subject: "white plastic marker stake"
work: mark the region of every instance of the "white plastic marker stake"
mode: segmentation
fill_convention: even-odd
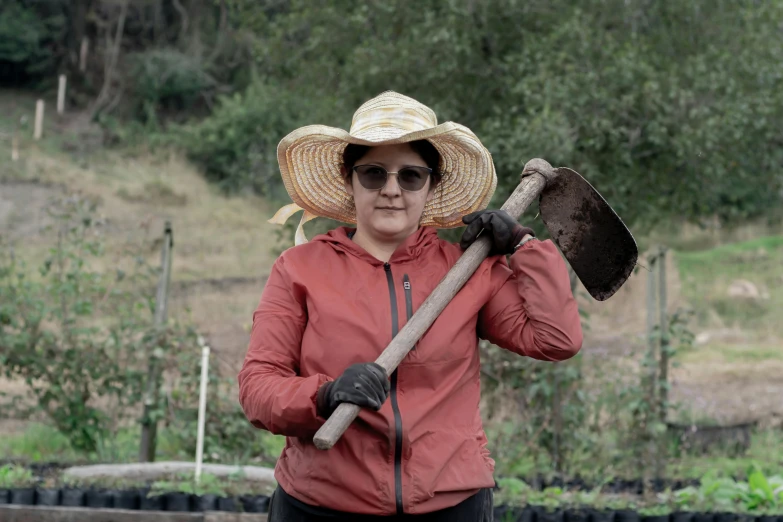
[[[42,136],[44,111],[44,101],[39,99],[36,104],[35,122],[34,133],[34,139],[39,141]]]
[[[65,75],[59,75],[59,82],[57,102],[57,111],[58,115],[62,115],[64,113],[65,103],[66,77]]]
[[[195,482],[198,484],[200,480],[203,457],[203,451],[205,424],[206,398],[207,392],[207,383],[209,356],[210,348],[203,345],[203,339],[199,337],[199,343],[202,347],[201,379],[200,386],[197,443],[197,448],[195,474]]]

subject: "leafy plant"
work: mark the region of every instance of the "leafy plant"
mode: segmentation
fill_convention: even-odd
[[[212,474],[206,473],[201,473],[200,480],[197,484],[195,478],[192,474],[181,473],[171,479],[156,481],[152,483],[148,496],[154,496],[169,492],[178,492],[196,495],[201,495],[212,494],[220,496],[228,496],[228,490],[226,487],[226,481]]]
[[[35,484],[35,478],[30,470],[21,466],[10,464],[0,467],[0,489],[5,489],[31,487]]]
[[[757,466],[752,466],[748,471],[747,481],[737,481],[730,478],[718,477],[713,473],[708,473],[701,479],[699,487],[688,487],[672,492],[672,498],[674,505],[683,510],[700,511],[738,511],[748,513],[772,511],[783,511],[783,476],[775,476],[767,478]]]
[[[88,455],[112,443],[111,435],[130,419],[135,406],[140,403],[146,378],[146,358],[150,351],[164,355],[177,350],[187,340],[187,334],[174,325],[166,329],[155,329],[152,324],[152,316],[155,270],[148,266],[140,255],[114,261],[115,270],[102,271],[97,268],[103,255],[102,222],[96,215],[96,203],[74,196],[55,201],[48,209],[54,221],[55,243],[39,268],[37,275],[26,269],[24,262],[16,258],[11,248],[4,248],[0,268],[0,365],[6,377],[24,380],[36,403],[34,407],[14,406],[20,416],[42,411],[49,417],[56,429],[68,437],[71,447]],[[97,401],[103,401],[109,407],[100,407]]]

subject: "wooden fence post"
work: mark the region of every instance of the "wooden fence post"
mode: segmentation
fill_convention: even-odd
[[[36,109],[34,127],[34,138],[36,141],[41,139],[43,130],[44,108],[44,101],[40,98],[36,103]]]
[[[157,408],[162,368],[160,359],[161,355],[159,346],[152,346],[149,352],[147,383],[144,400],[144,410],[141,422],[142,426],[139,458],[139,462],[151,462],[155,460],[157,430]],[[168,294],[171,275],[173,240],[173,234],[171,222],[166,220],[164,232],[164,239],[161,251],[161,272],[157,289],[154,325],[157,331],[158,339],[165,334],[165,327],[167,319],[168,301]]]
[[[556,363],[553,368],[553,400],[552,409],[553,431],[553,443],[554,463],[555,471],[560,475],[563,471],[563,462],[564,460],[562,440],[563,425],[562,412],[562,405],[563,401],[561,376],[562,366]],[[575,298],[579,280],[574,271],[570,265],[567,264],[572,294]]]
[[[88,52],[89,41],[87,37],[83,36],[80,48],[79,66],[80,73],[85,73],[86,71]]]
[[[659,308],[660,348],[659,381],[659,407],[660,421],[665,424],[667,416],[669,352],[667,301],[666,252],[666,248],[661,248],[659,260],[658,272],[659,294],[658,300]]]
[[[646,396],[648,411],[645,417],[645,426],[644,439],[647,448],[644,468],[644,490],[646,497],[652,494],[651,474],[657,473],[656,458],[657,445],[655,437],[651,435],[650,424],[656,420],[657,416],[653,410],[657,404],[656,386],[657,382],[657,341],[656,337],[658,308],[657,303],[658,291],[657,278],[657,269],[658,257],[656,251],[647,258],[650,264],[650,271],[648,272],[646,294],[646,315],[647,353],[644,360],[648,366],[643,369],[643,392]]]
[[[57,114],[60,115],[64,114],[65,104],[66,84],[67,80],[65,74],[60,74],[58,84],[57,109]]]
[[[660,247],[649,256],[650,268],[647,283],[647,332],[648,346],[647,359],[649,366],[644,388],[648,393],[650,410],[649,423],[661,423],[664,427],[664,431],[655,430],[649,440],[649,464],[656,479],[664,478],[666,458],[665,451],[666,434],[668,371],[669,362],[667,333],[668,333],[666,278],[666,247]]]

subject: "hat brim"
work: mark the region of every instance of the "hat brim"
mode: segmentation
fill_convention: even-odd
[[[440,154],[442,179],[422,212],[421,225],[442,228],[452,228],[464,225],[461,220],[464,215],[486,208],[498,183],[490,153],[468,128],[453,122],[447,122],[434,127],[403,134],[393,138],[374,141],[356,137],[342,129],[320,125],[312,125],[299,128],[282,139],[277,150],[282,179],[289,195],[296,204],[312,215],[330,218],[345,223],[356,223],[356,214],[353,199],[346,191],[341,173],[342,155],[347,144],[371,146],[390,145],[428,139]]]

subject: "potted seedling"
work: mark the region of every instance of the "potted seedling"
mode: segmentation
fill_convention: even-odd
[[[165,480],[153,482],[150,489],[148,496],[159,496],[165,498],[165,506],[167,511],[183,511],[188,512],[192,510],[194,485],[191,477],[185,478],[181,476],[177,476],[172,480]]]
[[[202,473],[199,483],[195,486],[194,491],[197,499],[196,506],[196,511],[218,511],[218,499],[228,496],[227,491],[222,482],[217,476],[207,473]]]
[[[5,495],[0,494],[6,497],[8,503],[26,505],[33,505],[35,502],[35,485],[36,481],[31,471],[23,467],[12,464],[8,464],[0,467],[0,491],[7,491]]]
[[[85,505],[85,487],[79,479],[67,478],[63,480],[63,486],[60,493],[60,505],[68,507],[80,507]]]
[[[47,479],[38,486],[36,490],[36,505],[47,506],[56,506],[60,505],[61,496],[61,492],[60,488],[56,487],[52,479]]]
[[[511,477],[504,477],[497,480],[498,491],[495,494],[495,503],[497,506],[494,511],[495,518],[500,521],[510,520],[514,522],[532,522],[533,518],[533,511],[527,504],[528,495],[534,491],[527,483],[517,478]]]
[[[642,522],[670,522],[671,509],[666,505],[655,505],[642,507],[638,511],[639,515],[641,518]]]
[[[532,491],[528,493],[528,502],[532,507],[537,522],[563,522],[564,518],[562,509],[563,503],[563,490],[558,487],[546,487],[542,492]]]

